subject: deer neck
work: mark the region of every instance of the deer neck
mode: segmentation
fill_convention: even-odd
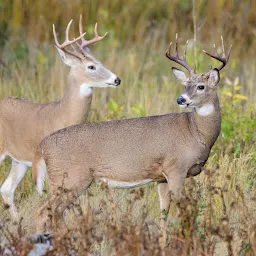
[[[191,114],[191,118],[192,128],[193,132],[197,134],[197,137],[200,142],[204,144],[209,146],[211,148],[215,142],[219,135],[221,127],[221,117],[218,97],[216,93],[216,96],[213,100],[208,103],[203,105],[203,106],[196,108],[194,108]]]
[[[64,97],[62,99],[59,104],[59,107],[61,115],[65,114],[65,126],[68,125],[78,124],[83,123],[86,121],[89,111],[92,99],[93,92],[93,88],[79,80],[76,76],[72,74],[72,70],[68,77],[68,85],[65,91]]]

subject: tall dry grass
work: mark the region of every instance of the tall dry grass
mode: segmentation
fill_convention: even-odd
[[[156,184],[145,186],[143,198],[136,199],[131,211],[127,211],[135,196],[128,190],[103,191],[98,185],[93,185],[78,203],[83,212],[79,219],[76,212],[68,211],[66,219],[73,231],[72,235],[63,235],[61,240],[55,243],[62,243],[61,248],[72,240],[73,233],[82,232],[78,241],[84,244],[79,248],[98,255],[117,255],[120,251],[129,253],[136,249],[134,255],[142,254],[138,247],[153,256],[162,253],[168,254],[170,247],[177,254],[195,254],[195,248],[203,255],[253,255],[253,247],[255,252],[255,217],[256,130],[255,105],[256,99],[255,82],[256,78],[255,51],[255,27],[256,9],[254,1],[195,1],[195,19],[197,30],[196,53],[199,72],[206,72],[210,64],[217,65],[200,51],[201,47],[210,51],[212,42],[220,45],[221,33],[227,45],[234,44],[229,63],[222,73],[219,91],[223,121],[221,134],[213,149],[204,171],[186,186],[193,207],[184,206],[189,216],[179,216],[179,222],[173,224],[172,216],[176,214],[175,206],[171,206],[169,230],[164,233],[157,228],[160,213]],[[63,96],[68,71],[57,55],[53,45],[51,26],[54,22],[62,39],[65,26],[70,18],[74,18],[72,33],[77,34],[78,15],[82,12],[89,35],[92,35],[94,22],[98,20],[100,32],[110,31],[108,37],[91,50],[110,70],[121,76],[122,83],[118,89],[96,89],[88,122],[95,122],[113,119],[127,118],[181,111],[176,104],[176,99],[183,89],[174,79],[171,70],[172,64],[165,58],[164,53],[169,41],[174,39],[175,33],[179,31],[181,48],[187,39],[194,39],[191,1],[139,1],[99,1],[29,1],[14,0],[0,2],[0,99],[12,95],[23,97],[36,102],[47,102],[59,99]],[[17,236],[16,245],[24,242],[21,238],[34,232],[34,211],[40,203],[39,197],[35,194],[30,172],[20,185],[16,194],[17,203],[21,214],[24,218],[21,229],[9,222],[10,231]],[[10,169],[10,163],[7,159],[0,167],[0,184],[2,184]],[[191,41],[188,51],[188,60],[190,64],[195,63],[193,49],[194,45]],[[6,221],[10,215],[0,203],[0,219]],[[117,208],[117,220],[113,225],[112,206]],[[113,198],[113,204],[108,200],[109,192]],[[99,234],[103,234],[103,240],[97,240]],[[102,209],[102,199],[106,203]],[[167,240],[160,240],[164,235]],[[72,243],[76,251],[77,245]]]

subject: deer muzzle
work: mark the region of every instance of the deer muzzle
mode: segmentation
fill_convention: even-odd
[[[180,105],[182,105],[186,103],[186,99],[182,96],[181,96],[177,98],[177,103]]]

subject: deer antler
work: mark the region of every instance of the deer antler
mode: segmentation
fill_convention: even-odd
[[[104,36],[99,36],[97,30],[97,22],[95,25],[95,37],[92,39],[88,41],[84,39],[86,32],[83,33],[82,24],[82,15],[80,15],[79,28],[80,36],[71,41],[69,39],[69,31],[73,20],[71,19],[66,29],[65,34],[65,39],[64,43],[60,44],[58,41],[56,33],[54,23],[53,26],[53,31],[55,42],[56,47],[71,55],[80,59],[83,59],[86,53],[85,54],[84,48],[96,42],[100,41],[105,38],[106,34],[107,36],[107,31]],[[74,43],[76,43],[79,47],[79,51],[80,49],[81,53],[77,51],[75,47],[74,48]],[[73,51],[70,50],[66,47],[68,47],[71,46],[73,50]],[[78,43],[79,40],[81,40],[81,44]]]
[[[209,53],[204,50],[201,50],[209,56],[223,63],[217,68],[218,70],[219,71],[225,67],[229,59],[232,47],[232,46],[231,44],[230,48],[228,52],[228,53],[227,57],[225,53],[225,48],[223,40],[223,37],[221,36],[222,45],[222,49],[223,53],[222,54],[222,58],[218,53],[216,47],[216,46],[214,43],[213,45],[215,52],[215,54],[214,55]]]
[[[170,44],[168,48],[165,53],[167,58],[168,58],[173,61],[181,65],[185,68],[191,73],[194,73],[194,69],[189,66],[186,60],[186,54],[187,46],[189,41],[187,40],[184,50],[184,54],[182,60],[180,57],[179,59],[178,48],[178,34],[176,34],[175,52],[176,55],[175,56],[171,56],[171,54],[170,54],[172,42]]]
[[[97,42],[102,40],[106,37],[107,33],[107,31],[103,36],[99,36],[97,30],[97,22],[95,25],[95,30],[94,28],[95,33],[95,37],[92,39],[88,41],[83,38],[81,38],[82,44],[80,45],[77,43],[82,51],[83,49],[84,51],[84,48]],[[84,34],[83,33],[82,24],[82,15],[80,15],[79,28],[80,35]]]
[[[71,19],[66,29],[65,35],[65,39],[64,43],[60,44],[59,43],[57,37],[55,27],[53,23],[53,31],[55,42],[56,47],[57,47],[67,53],[72,55],[72,56],[76,57],[80,59],[84,57],[73,48],[74,50],[75,51],[71,51],[66,48],[69,46],[73,46],[74,43],[83,38],[86,33],[80,34],[80,36],[75,39],[71,41],[69,39],[69,31],[73,20]]]

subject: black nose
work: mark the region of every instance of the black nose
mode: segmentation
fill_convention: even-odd
[[[186,99],[184,97],[180,96],[177,100],[177,102],[180,106],[181,105],[186,102]]]
[[[118,77],[117,77],[114,82],[115,82],[115,83],[117,86],[120,85],[121,81],[122,80]]]

